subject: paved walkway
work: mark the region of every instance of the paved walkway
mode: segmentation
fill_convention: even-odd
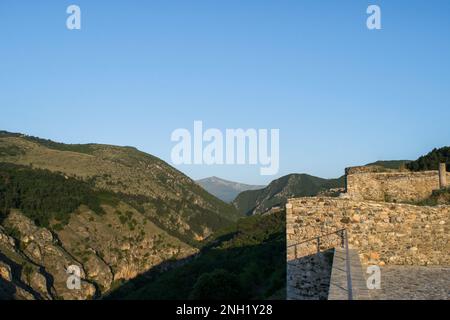
[[[328,296],[328,300],[349,300],[347,268],[347,261],[346,250],[341,248],[335,248],[333,260],[333,263]],[[365,276],[363,274],[362,269],[357,250],[349,250],[350,265],[352,285],[353,291],[352,289],[353,300],[370,300],[370,296],[367,288]]]
[[[381,268],[381,289],[377,290],[369,290],[370,297],[374,300],[450,300],[450,267],[441,267],[429,266],[425,267],[415,266],[386,266]]]
[[[366,273],[367,266],[361,266],[357,250],[350,250],[350,259],[354,300],[450,300],[450,266],[387,266],[381,267],[381,289],[368,290],[366,284],[367,279],[370,275]],[[288,299],[298,300],[309,299],[348,300],[346,255],[344,249],[336,248],[333,255],[332,251],[326,255],[321,254],[304,257],[292,263],[288,263]]]

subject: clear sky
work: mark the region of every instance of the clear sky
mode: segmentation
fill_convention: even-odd
[[[194,179],[213,175],[243,182],[261,184],[288,173],[303,172],[325,177],[341,176],[346,166],[363,164],[381,159],[414,159],[436,147],[450,145],[450,0],[347,1],[289,0],[226,0],[94,1],[90,0],[54,1],[0,0],[0,129],[25,133],[68,143],[92,142],[134,146],[170,162],[170,153],[174,143],[170,141],[171,132],[178,128],[192,129],[194,120],[202,120],[206,128],[280,128],[280,172],[275,176],[259,176],[259,166],[176,166]],[[66,27],[66,7],[71,4],[80,5],[82,13],[82,30],[69,31]],[[378,4],[382,11],[382,30],[367,30],[366,25],[368,4]]]

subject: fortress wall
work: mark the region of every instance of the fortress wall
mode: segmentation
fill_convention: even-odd
[[[307,239],[343,228],[348,230],[350,248],[358,249],[362,264],[395,265],[443,265],[450,266],[450,206],[424,207],[405,204],[383,203],[368,201],[362,201],[340,198],[313,197],[305,198],[290,199],[287,205],[287,246],[292,245]],[[293,261],[295,257],[292,250],[288,250],[287,261]]]
[[[352,199],[359,200],[369,200],[387,202],[415,202],[429,197],[433,190],[439,189],[439,171],[433,171],[416,172],[402,171],[376,172],[366,172],[362,170],[354,170],[357,168],[348,168],[346,171],[347,196]],[[450,173],[447,172],[447,181],[450,181]]]

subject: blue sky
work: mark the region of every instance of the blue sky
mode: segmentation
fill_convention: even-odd
[[[202,120],[205,128],[280,128],[280,170],[277,176],[259,176],[259,166],[177,166],[182,171],[196,179],[214,175],[233,180],[261,184],[288,173],[303,172],[325,177],[338,177],[346,166],[363,164],[381,159],[414,159],[436,147],[450,144],[450,1],[382,1],[253,0],[151,1],[39,1],[1,0],[0,5],[0,129],[34,135],[68,143],[92,142],[134,146],[170,162],[170,153],[174,143],[170,141],[171,132],[179,127],[192,130],[194,120]],[[66,7],[71,4],[80,5],[82,12],[82,31],[69,31],[66,27]],[[371,31],[366,28],[366,9],[369,4],[378,4],[382,11],[382,30]]]

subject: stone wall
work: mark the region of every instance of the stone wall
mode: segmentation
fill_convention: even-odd
[[[334,250],[330,249],[323,252],[311,254],[298,259],[291,259],[287,264],[287,300],[326,300],[328,296],[331,274]]]
[[[362,201],[340,198],[313,197],[307,198],[289,199],[287,206],[287,246],[333,231],[343,228],[348,229],[349,246],[359,250],[360,257],[362,264],[395,265],[445,265],[450,266],[450,230],[449,226],[450,206],[424,207],[405,204],[385,203],[370,201]],[[288,250],[288,262],[293,260],[293,254]],[[301,253],[296,257],[301,259]]]
[[[346,177],[347,197],[357,200],[368,200],[388,202],[413,202],[423,200],[431,195],[433,190],[439,189],[439,171],[412,172],[408,171],[398,171],[372,172],[368,169],[362,170],[358,168],[348,168],[346,171]],[[450,181],[450,173],[447,173],[447,181]]]
[[[324,300],[328,297],[333,259],[334,248],[342,246],[343,242],[341,233],[334,233],[327,236],[309,239],[300,243],[295,242],[288,245],[287,250],[287,300]]]

